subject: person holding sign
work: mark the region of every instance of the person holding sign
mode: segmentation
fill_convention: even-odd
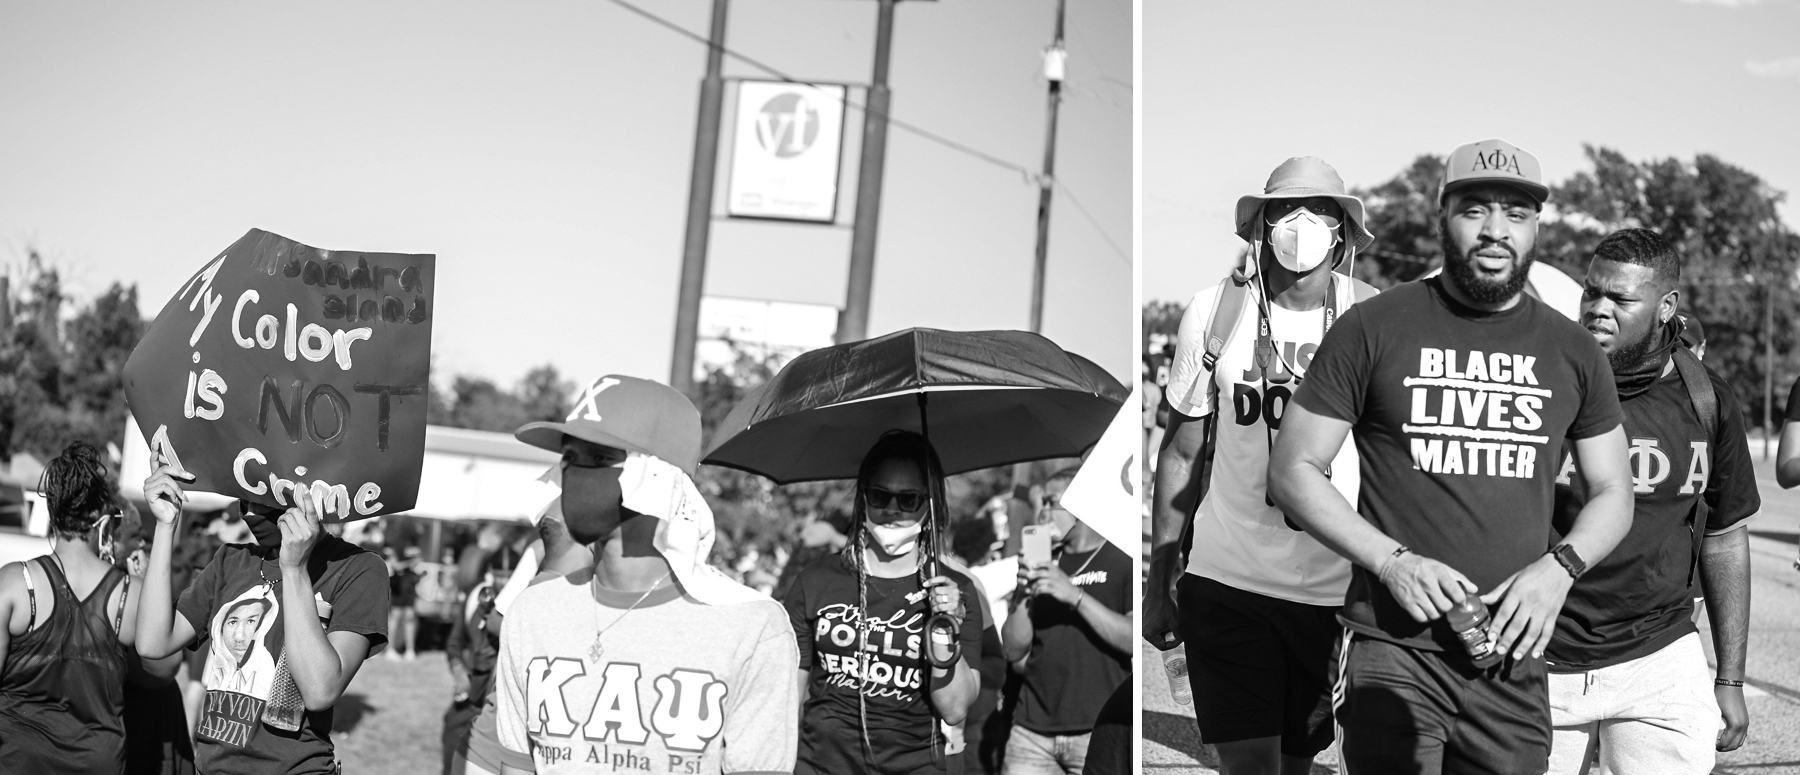
[[[115,494],[99,452],[86,442],[74,442],[46,467],[40,490],[46,499],[53,531],[52,551],[48,556],[0,567],[0,773],[74,773],[119,772],[125,767],[124,682],[139,660],[132,653],[139,600],[143,594],[142,579],[118,570],[101,553],[113,543],[105,526],[118,515]],[[176,659],[156,659],[143,664],[153,680],[167,681],[179,666]]]
[[[148,657],[169,656],[194,643],[210,650],[202,675],[206,696],[194,740],[196,766],[202,772],[336,773],[338,769],[331,739],[332,709],[366,658],[385,645],[388,596],[385,565],[379,557],[320,530],[321,509],[314,499],[300,496],[286,511],[241,500],[239,506],[256,542],[223,545],[174,603],[171,586],[171,555],[184,497],[181,483],[191,476],[164,460],[145,482],[145,495],[157,521],[136,635],[140,651]]]
[[[782,611],[770,598],[730,580],[704,562],[713,538],[712,515],[690,479],[700,453],[701,416],[685,396],[667,386],[633,377],[605,376],[590,384],[565,422],[534,422],[520,428],[515,437],[528,444],[563,454],[552,474],[562,491],[553,508],[575,542],[592,546],[593,565],[565,576],[539,580],[512,600],[500,637],[496,722],[504,773],[725,772],[789,772],[793,768],[798,711],[792,669],[797,660],[795,642]]]

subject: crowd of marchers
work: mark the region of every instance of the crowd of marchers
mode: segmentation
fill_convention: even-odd
[[[516,438],[561,456],[546,477],[559,491],[535,521],[536,539],[495,573],[502,533],[485,531],[461,556],[456,573],[468,592],[446,647],[455,687],[443,739],[445,772],[944,773],[1127,772],[1129,756],[1132,561],[1059,503],[1076,471],[1060,470],[1019,495],[1030,503],[1009,535],[959,557],[951,550],[940,451],[922,434],[901,429],[878,433],[855,468],[854,504],[840,521],[841,545],[810,559],[775,599],[710,567],[711,513],[692,480],[701,458],[701,416],[686,396],[655,382],[611,374],[593,382],[566,421],[528,423]],[[78,442],[49,464],[42,484],[53,526],[49,554],[0,569],[0,772],[338,773],[345,769],[331,738],[334,711],[366,659],[390,648],[391,614],[400,605],[381,556],[328,530],[315,502],[303,498],[287,509],[240,501],[243,541],[225,542],[180,586],[173,580],[190,474],[161,460],[143,486],[154,524],[148,552],[129,562],[111,549],[125,503],[96,449]],[[184,697],[169,681],[184,660],[195,663],[195,697]],[[982,575],[1004,587],[987,592]]]
[[[1729,385],[1705,363],[1701,324],[1682,313],[1682,254],[1657,231],[1628,227],[1605,236],[1577,279],[1532,260],[1540,213],[1550,195],[1534,155],[1492,138],[1452,150],[1437,195],[1442,272],[1380,292],[1351,277],[1354,257],[1373,243],[1361,202],[1322,159],[1293,158],[1277,167],[1262,190],[1237,201],[1236,228],[1251,249],[1229,277],[1195,294],[1183,315],[1163,394],[1164,430],[1153,479],[1151,560],[1143,608],[1143,637],[1165,652],[1184,649],[1198,728],[1227,775],[1304,772],[1335,741],[1343,772],[1456,773],[1705,773],[1750,730],[1743,693],[1750,593],[1747,520],[1761,507],[1740,408]],[[1783,486],[1800,482],[1800,424],[1790,423],[1782,445]],[[1717,662],[1709,666],[1695,622],[1704,601]]]

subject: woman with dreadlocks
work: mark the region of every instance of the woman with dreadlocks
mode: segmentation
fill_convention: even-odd
[[[0,773],[115,773],[124,769],[124,683],[138,657],[132,651],[141,578],[128,575],[111,564],[112,537],[107,529],[119,512],[115,493],[97,449],[85,442],[75,441],[47,466],[39,487],[49,509],[53,549],[48,556],[0,567]],[[168,679],[178,666],[174,658],[144,664],[156,679]]]
[[[962,756],[953,739],[980,687],[973,661],[981,652],[980,616],[965,618],[965,602],[979,599],[968,576],[936,563],[945,515],[942,467],[926,439],[913,432],[891,431],[882,436],[863,459],[856,482],[852,540],[843,553],[826,557],[804,570],[783,598],[799,641],[801,678],[808,691],[802,707],[797,773],[908,775],[962,772]],[[938,627],[945,614],[959,634]]]

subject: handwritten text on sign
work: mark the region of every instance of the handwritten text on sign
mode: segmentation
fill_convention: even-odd
[[[353,519],[406,510],[415,502],[422,459],[435,260],[433,256],[324,251],[254,229],[204,267],[179,289],[131,356],[126,375],[133,412],[156,451],[196,476],[196,487],[285,508],[301,492],[320,501],[329,520]]]

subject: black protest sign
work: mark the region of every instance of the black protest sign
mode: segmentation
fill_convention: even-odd
[[[416,503],[424,447],[435,256],[322,250],[255,228],[200,269],[165,306],[130,357],[125,370],[128,401],[153,453],[196,476],[191,487],[283,508],[294,504],[297,492],[318,500],[327,521],[358,519],[408,510]]]

